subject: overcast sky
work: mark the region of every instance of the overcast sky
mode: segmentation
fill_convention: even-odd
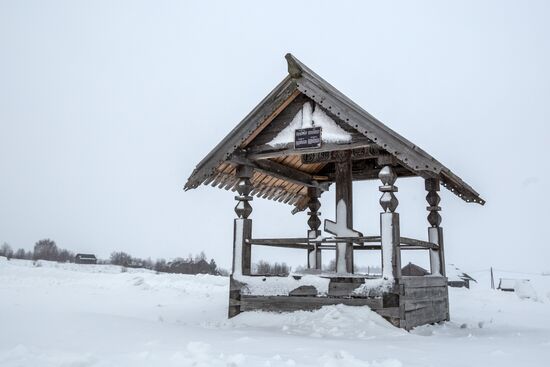
[[[375,116],[431,154],[475,188],[488,203],[484,206],[466,203],[442,188],[442,212],[447,261],[472,271],[492,267],[528,271],[550,270],[548,159],[550,155],[550,3],[546,1],[350,2],[278,1],[274,3],[219,1],[0,1],[0,241],[30,250],[38,239],[51,238],[60,246],[78,252],[92,252],[104,258],[117,249],[142,257],[174,257],[202,251],[227,268],[231,259],[234,194],[207,186],[184,193],[183,185],[195,166],[287,73],[284,53],[291,53]],[[288,205],[257,199],[253,200],[254,237],[306,235],[306,214],[291,215]],[[425,190],[421,179],[398,179],[402,236],[427,239]],[[355,228],[367,235],[378,234],[378,182],[354,184]],[[275,249],[254,251],[254,259],[285,260],[295,265],[306,261],[304,251]],[[334,219],[334,188],[323,196],[322,218]],[[359,255],[359,262],[376,262],[376,255]]]

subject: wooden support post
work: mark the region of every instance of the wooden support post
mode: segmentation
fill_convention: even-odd
[[[241,293],[242,283],[238,281],[238,275],[251,275],[251,245],[247,240],[251,240],[252,226],[252,220],[248,218],[252,211],[249,201],[253,200],[250,194],[252,187],[250,180],[253,173],[253,168],[249,166],[237,166],[236,171],[236,175],[239,179],[236,188],[239,195],[234,198],[238,201],[235,207],[235,212],[239,218],[234,219],[233,250],[232,272],[230,276],[230,286],[228,316],[230,318],[236,316],[241,312]]]
[[[352,166],[351,151],[347,150],[334,152],[336,158],[335,167],[336,191],[335,195],[336,199],[336,223],[344,222],[344,228],[353,229],[353,209],[352,186]],[[338,243],[336,246],[336,271],[339,273],[353,273],[353,243]],[[339,236],[348,236],[343,233],[334,233]]]
[[[252,211],[252,208],[249,202],[253,199],[249,194],[252,188],[250,179],[254,170],[248,166],[238,166],[236,173],[239,180],[236,189],[240,195],[235,197],[238,202],[235,209],[238,218],[234,219],[233,255],[233,259],[232,274],[239,275],[250,275],[251,271],[251,245],[246,241],[251,238],[252,226],[252,220],[248,218]]]
[[[321,190],[317,188],[308,187],[308,194],[309,198],[308,207],[310,210],[308,213],[309,217],[308,222],[310,229],[307,234],[307,239],[314,239],[320,236],[321,232],[319,229],[321,222],[319,218],[320,212],[318,211],[321,205],[319,198],[321,194]],[[314,244],[314,249],[308,250],[308,269],[314,269],[321,270],[322,263],[321,250],[318,243]]]
[[[430,260],[431,274],[445,276],[446,274],[445,270],[443,230],[440,226],[441,220],[441,216],[438,212],[442,209],[439,205],[440,199],[438,192],[440,189],[440,184],[439,179],[431,178],[425,180],[425,188],[428,192],[426,199],[429,205],[427,209],[429,212],[427,219],[431,226],[428,229],[428,241],[439,245],[439,249],[436,250],[430,249]]]
[[[396,279],[401,278],[400,234],[399,221],[399,214],[394,212],[398,205],[398,201],[394,193],[399,190],[394,184],[397,177],[391,166],[384,166],[379,173],[379,177],[383,185],[378,188],[383,193],[380,199],[380,204],[385,212],[380,214],[380,228],[382,252],[382,277],[388,279]]]

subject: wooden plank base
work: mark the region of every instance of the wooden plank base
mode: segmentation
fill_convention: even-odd
[[[236,316],[241,312],[252,311],[286,312],[319,310],[322,306],[341,304],[352,306],[368,306],[394,325],[409,330],[417,326],[436,323],[449,320],[449,306],[447,281],[445,277],[424,276],[420,277],[407,276],[397,280],[391,290],[368,297],[354,295],[353,290],[365,281],[359,277],[330,280],[328,296],[315,296],[309,286],[301,286],[287,296],[270,296],[242,294],[241,290],[245,284],[235,281],[231,276],[229,300],[229,318]]]

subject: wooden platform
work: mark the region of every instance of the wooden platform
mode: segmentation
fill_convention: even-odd
[[[310,286],[302,286],[290,295],[280,296],[258,295],[249,295],[242,291],[246,285],[231,278],[231,284],[229,304],[229,317],[233,317],[242,312],[261,310],[275,312],[291,312],[301,310],[309,311],[319,309],[326,305],[344,304],[351,306],[367,306],[398,327],[408,330],[420,325],[440,322],[449,320],[449,308],[447,278],[438,276],[427,276],[417,277],[411,276],[403,277],[395,281],[393,287],[381,293],[371,293],[367,296],[357,295],[352,292],[364,282],[364,278],[355,276],[351,277],[331,277],[327,295],[315,295]]]

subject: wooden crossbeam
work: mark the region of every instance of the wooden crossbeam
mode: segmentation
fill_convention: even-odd
[[[328,191],[328,185],[318,182],[318,179],[324,177],[316,176],[309,174],[291,167],[286,166],[280,163],[269,160],[252,160],[240,155],[235,155],[231,158],[230,162],[235,165],[244,165],[253,167],[257,171],[279,179],[282,179],[302,186],[319,188],[324,191]]]
[[[367,180],[374,180],[378,179],[378,175],[381,169],[372,168],[368,168],[360,171],[352,171],[352,178],[354,181]],[[398,177],[415,177],[419,175],[403,167],[399,166],[395,166],[393,169],[395,173],[396,173]],[[336,178],[336,173],[327,173],[328,181],[335,182]]]
[[[270,243],[285,244],[297,244],[319,243],[317,244],[328,243],[353,242],[357,244],[369,243],[373,243],[380,242],[380,236],[363,236],[359,237],[333,237],[323,238],[318,240],[314,239],[302,238],[280,238],[258,239],[250,239],[246,241],[251,244],[261,245]],[[418,240],[413,240],[416,241],[423,242]]]
[[[400,244],[408,245],[416,247],[420,247],[426,249],[438,249],[439,247],[437,244],[425,241],[410,238],[404,237],[400,237]]]
[[[351,160],[361,160],[375,158],[379,157],[384,154],[388,155],[379,146],[373,143],[369,143],[368,140],[365,145],[355,149],[351,149]],[[321,151],[323,152],[302,153],[301,158],[302,163],[307,164],[336,162],[339,158],[337,151]]]
[[[367,141],[356,142],[343,144],[329,143],[323,143],[322,148],[307,148],[295,149],[293,143],[288,144],[280,148],[276,148],[268,145],[264,145],[249,148],[246,155],[249,159],[256,160],[274,158],[284,156],[301,154],[316,153],[324,151],[335,151],[355,149],[356,148],[369,147],[370,143]]]

